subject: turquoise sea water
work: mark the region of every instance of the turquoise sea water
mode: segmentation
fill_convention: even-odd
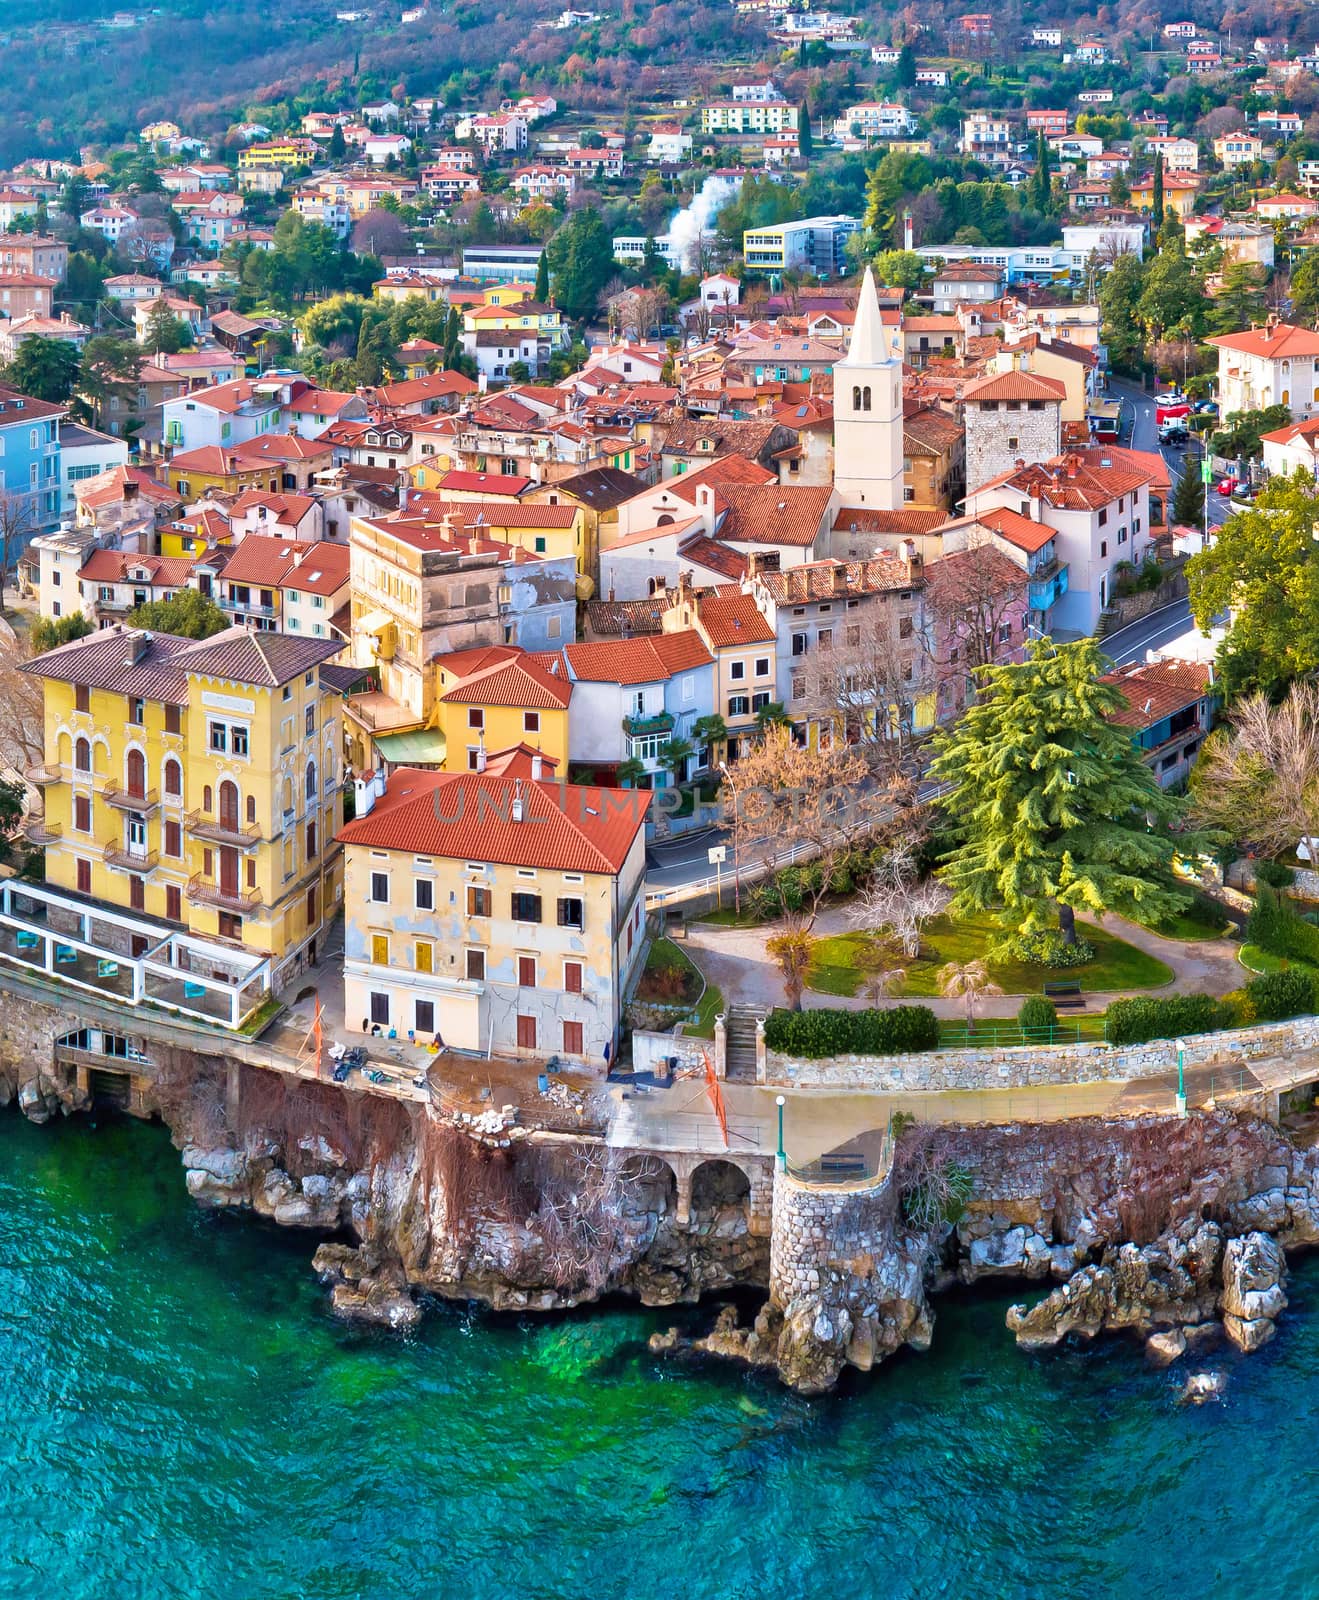
[[[673,1317],[620,1306],[562,1320],[518,1322],[439,1307],[413,1339],[355,1333],[332,1320],[306,1266],[314,1241],[239,1218],[200,1213],[186,1197],[177,1155],[162,1130],[117,1122],[34,1127],[0,1114],[0,1599],[392,1600],[410,1596],[627,1597],[975,1596],[1128,1597],[1319,1594],[1319,1554],[1313,1537],[1319,1464],[1319,1261],[1300,1265],[1280,1339],[1249,1361],[1232,1361],[1225,1405],[1179,1409],[1176,1378],[1146,1370],[1134,1345],[1119,1341],[1032,1358],[1017,1354],[1002,1325],[1008,1294],[941,1304],[932,1354],[902,1358],[826,1400],[805,1401],[742,1371],[652,1358],[644,1340]]]

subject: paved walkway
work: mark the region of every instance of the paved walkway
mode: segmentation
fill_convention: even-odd
[[[1118,1080],[1017,1089],[886,1093],[725,1083],[723,1089],[730,1137],[726,1147],[703,1084],[680,1079],[666,1089],[630,1094],[616,1102],[606,1138],[611,1145],[716,1154],[725,1149],[772,1155],[777,1147],[777,1094],[784,1094],[784,1147],[792,1164],[805,1164],[874,1130],[886,1129],[893,1113],[908,1112],[923,1124],[1001,1124],[1154,1113],[1173,1115],[1176,1110],[1176,1075],[1139,1080]],[[1260,1089],[1261,1079],[1249,1069],[1204,1070],[1187,1074],[1188,1103],[1192,1108]],[[1299,1069],[1293,1066],[1287,1081],[1295,1081]],[[1312,1063],[1302,1077],[1317,1070]]]
[[[717,984],[727,1003],[767,1009],[787,1003],[782,976],[764,948],[775,927],[740,928],[696,922],[690,924],[684,948],[709,980]],[[1174,978],[1159,990],[1128,991],[1138,993],[1163,993],[1174,990],[1222,995],[1242,986],[1250,976],[1236,959],[1240,944],[1230,940],[1181,941],[1168,939],[1110,913],[1101,924],[1106,931],[1146,952],[1172,969]],[[827,1006],[859,1010],[871,1004],[862,992],[850,997],[830,995],[807,989],[803,1003],[807,1009]],[[1007,995],[983,1000],[976,1009],[979,1018],[1015,1018],[1024,996]],[[814,928],[820,938],[853,931],[844,907],[834,906],[821,913]],[[963,1000],[938,997],[897,997],[927,1005],[940,1017],[961,1020],[966,1013]],[[1102,1011],[1112,1000],[1123,997],[1121,992],[1093,992],[1086,995],[1088,1011]]]

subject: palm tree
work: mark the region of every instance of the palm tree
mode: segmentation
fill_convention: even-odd
[[[773,726],[785,725],[790,721],[783,704],[779,702],[768,702],[756,711],[755,718],[758,729],[763,733]]]
[[[774,961],[783,977],[789,1009],[796,1011],[801,1010],[802,994],[817,941],[804,927],[790,926],[783,931],[768,938],[765,945],[766,951]]]
[[[670,740],[659,752],[659,761],[673,776],[676,783],[680,785],[685,777],[687,764],[695,755],[695,746],[687,740],[679,738]]]
[[[692,729],[692,737],[698,746],[704,747],[711,758],[718,747],[726,742],[728,735],[727,725],[723,717],[717,714],[710,714],[697,719]],[[712,764],[712,759],[707,761],[707,765]]]
[[[623,787],[637,787],[646,775],[646,770],[642,762],[634,757],[630,757],[618,764],[616,771],[616,782]]]
[[[868,972],[863,984],[866,997],[873,1007],[879,1007],[883,1001],[892,997],[900,991],[908,975],[905,968],[884,966]]]
[[[951,962],[944,965],[937,975],[941,994],[950,998],[962,997],[965,1003],[968,1034],[974,1031],[975,1006],[981,999],[1003,995],[1003,989],[990,979],[985,962],[981,958],[966,962]]]

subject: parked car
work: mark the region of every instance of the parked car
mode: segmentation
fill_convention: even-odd
[[[1220,495],[1230,495],[1237,489],[1237,479],[1233,477],[1229,477],[1225,476],[1219,480],[1216,486],[1216,492]]]
[[[1217,416],[1219,410],[1218,405],[1213,401],[1207,400],[1198,403],[1195,408],[1197,414],[1208,416]]]

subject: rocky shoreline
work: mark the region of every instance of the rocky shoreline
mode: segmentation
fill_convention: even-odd
[[[995,1279],[1038,1283],[1045,1293],[1010,1310],[1006,1325],[1024,1350],[1045,1350],[1068,1338],[1127,1332],[1144,1338],[1150,1360],[1168,1364],[1224,1338],[1243,1352],[1267,1344],[1286,1305],[1286,1250],[1319,1243],[1319,1152],[1297,1147],[1273,1124],[1249,1112],[1206,1111],[1180,1121],[1151,1117],[939,1130],[909,1130],[887,1183],[850,1194],[775,1179],[772,1236],[727,1163],[704,1161],[684,1215],[675,1202],[672,1171],[662,1158],[571,1138],[495,1137],[425,1108],[243,1067],[239,1115],[225,1105],[225,1064],[191,1059],[162,1074],[156,1105],[181,1152],[188,1192],[201,1205],[239,1209],[324,1236],[311,1261],[338,1316],[400,1330],[420,1320],[419,1295],[475,1301],[501,1311],[554,1312],[619,1292],[658,1307],[743,1288],[767,1292],[766,1304],[748,1328],[725,1309],[705,1337],[688,1343],[673,1333],[655,1336],[657,1350],[686,1348],[767,1369],[804,1394],[830,1390],[848,1366],[867,1371],[900,1348],[927,1349],[935,1335],[935,1298],[950,1287]],[[0,1074],[0,1104],[14,1099],[34,1121],[83,1108],[76,1093],[47,1076]],[[942,1164],[965,1174],[968,1197],[953,1221],[913,1222],[912,1190]]]

